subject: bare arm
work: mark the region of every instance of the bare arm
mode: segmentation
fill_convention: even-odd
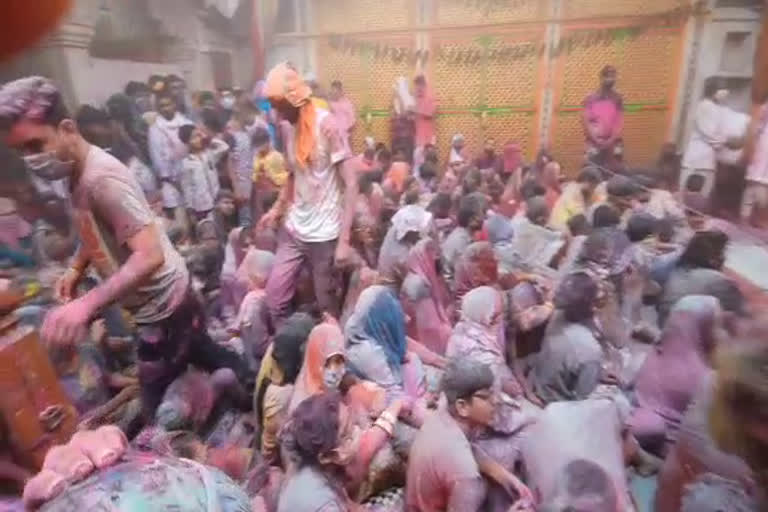
[[[117,300],[140,285],[159,268],[165,263],[159,234],[155,224],[150,224],[144,227],[129,239],[126,244],[132,253],[128,259],[117,272],[104,282],[86,294],[83,299],[88,306],[90,311],[95,312],[107,305]]]
[[[407,342],[408,350],[419,356],[423,363],[440,368],[445,368],[447,365],[447,359],[444,357],[434,352],[419,342],[407,336]]]

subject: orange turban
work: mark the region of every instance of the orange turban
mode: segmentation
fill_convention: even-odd
[[[265,81],[264,94],[271,102],[285,101],[299,109],[298,123],[296,129],[296,135],[295,148],[297,161],[303,166],[307,165],[311,156],[315,142],[315,124],[316,116],[315,107],[311,98],[312,90],[298,72],[290,63],[285,62],[275,66],[268,74]]]

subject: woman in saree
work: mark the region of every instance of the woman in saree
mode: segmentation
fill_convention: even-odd
[[[347,407],[339,393],[322,391],[307,398],[296,408],[284,432],[286,440],[290,440],[290,450],[294,462],[288,472],[278,503],[277,512],[323,512],[328,511],[349,512],[359,510],[358,503],[365,497],[360,494],[360,486],[365,479],[372,461],[382,447],[386,445],[393,435],[398,415],[403,408],[403,402],[397,401],[381,413],[375,421],[362,424],[351,408]]]
[[[600,334],[595,321],[595,312],[598,302],[598,285],[587,273],[579,272],[567,276],[561,284],[555,296],[556,310],[547,328],[541,352],[534,357],[530,376],[534,390],[539,398],[546,403],[570,400],[583,400],[595,391],[598,385],[605,376],[603,371],[604,355],[600,340]]]
[[[397,211],[391,220],[391,226],[387,232],[381,247],[378,260],[379,283],[389,286],[398,293],[408,271],[408,256],[412,247],[423,237],[427,236],[431,230],[432,220],[432,214],[420,206],[416,205],[406,205]]]
[[[312,317],[303,313],[296,313],[287,319],[277,331],[263,359],[257,380],[254,399],[254,410],[261,424],[261,452],[266,464],[279,464],[279,449],[278,434],[288,416],[288,407],[293,394],[294,385],[302,365],[305,343],[316,322]]]
[[[443,355],[452,329],[451,320],[453,311],[449,289],[438,267],[440,260],[440,253],[436,243],[430,239],[422,239],[411,249],[407,260],[408,274],[402,284],[401,295],[406,315],[409,317],[408,326],[409,335],[437,354]]]
[[[434,372],[432,368],[443,368],[447,362],[444,358],[406,335],[405,318],[402,307],[394,294],[388,287],[378,285],[367,288],[361,295],[353,313],[347,322],[345,332],[348,342],[347,355],[351,369],[362,378],[375,383],[385,390],[390,400],[406,395],[412,399],[425,398],[428,390],[426,379]],[[422,403],[413,410],[413,422],[419,426],[424,408]]]
[[[487,285],[472,290],[463,297],[461,309],[461,319],[455,327],[449,342],[446,355],[450,359],[470,359],[488,366],[494,375],[495,406],[493,419],[487,429],[477,436],[475,443],[480,450],[509,471],[514,471],[520,455],[520,439],[524,429],[538,416],[538,409],[523,397],[523,386],[508,364],[504,333],[504,297],[500,291]],[[492,510],[508,510],[508,501],[503,494],[492,491],[488,494]],[[506,507],[497,507],[496,502],[504,503]]]
[[[718,299],[710,296],[690,295],[678,301],[668,319],[659,343],[645,361],[635,381],[635,398],[637,406],[632,415],[632,432],[644,448],[659,455],[665,455],[670,442],[675,439],[681,420],[695,393],[700,387],[704,379],[711,371],[711,358],[716,346],[716,336],[719,330],[721,312]]]
[[[344,481],[353,496],[362,498],[381,485],[377,480],[379,476],[385,473],[384,469],[402,464],[387,442],[393,435],[399,416],[410,418],[410,399],[403,397],[387,400],[384,389],[371,382],[359,381],[349,385],[349,381],[355,381],[347,376],[347,355],[342,331],[336,323],[326,322],[314,328],[308,338],[303,365],[295,385],[289,408],[290,412],[298,411],[307,400],[322,394],[342,391],[344,408],[353,428],[341,440],[339,451],[343,456],[339,463],[346,466]],[[284,464],[290,474],[297,464],[295,439],[289,422],[280,434]],[[382,426],[385,419],[392,428],[383,432],[376,425]],[[385,453],[377,454],[386,445]],[[371,465],[376,456],[375,465]],[[369,485],[362,485],[364,481]]]
[[[462,298],[470,291],[481,286],[497,286],[499,280],[498,267],[498,262],[492,246],[490,242],[474,242],[465,249],[458,262],[454,264],[454,297],[457,311],[460,310]]]

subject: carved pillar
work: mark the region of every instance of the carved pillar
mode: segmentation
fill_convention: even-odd
[[[56,80],[70,108],[75,108],[81,100],[80,86],[87,77],[88,62],[90,58],[89,48],[94,32],[94,25],[84,20],[80,22],[68,20],[45,40],[38,51],[39,58],[47,74]]]

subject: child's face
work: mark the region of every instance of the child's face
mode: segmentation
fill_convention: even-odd
[[[230,197],[226,197],[219,200],[216,205],[217,210],[222,214],[226,216],[232,216],[235,212],[235,203]]]
[[[205,147],[205,141],[206,135],[197,127],[192,133],[190,137],[189,144],[190,148],[194,151],[202,151]]]

